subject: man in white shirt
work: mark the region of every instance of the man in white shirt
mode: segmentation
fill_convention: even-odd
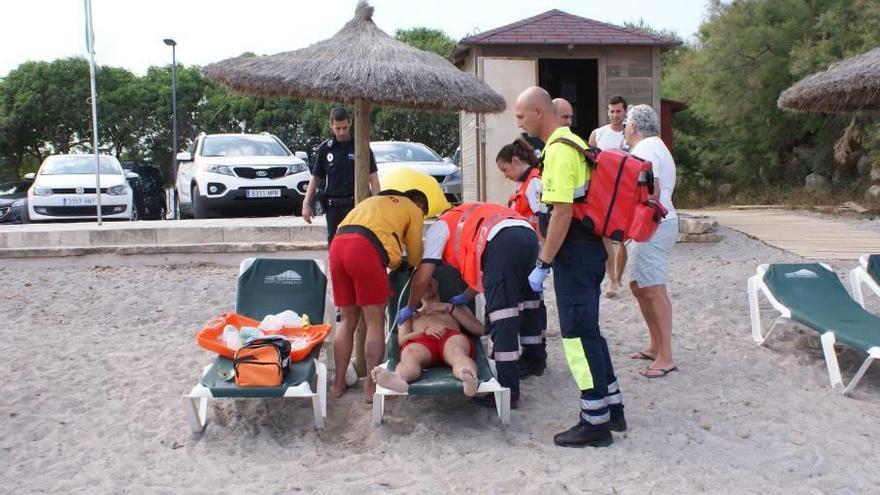
[[[654,178],[654,194],[668,211],[654,235],[646,242],[627,241],[626,247],[629,261],[627,266],[631,289],[638,302],[648,327],[650,337],[649,346],[629,357],[636,359],[644,359],[653,362],[639,373],[646,378],[660,378],[677,369],[672,357],[672,306],[666,289],[669,259],[672,249],[678,238],[678,219],[672,200],[676,179],[675,163],[668,149],[659,136],[660,124],[656,112],[649,105],[637,105],[629,108],[626,119],[625,134],[632,155],[652,162]]]
[[[601,149],[626,149],[623,123],[627,109],[627,101],[621,96],[614,96],[609,99],[607,106],[607,113],[609,120],[609,124],[594,130],[588,140],[589,146]],[[626,262],[626,250],[615,241],[604,237],[603,241],[608,256],[606,262],[606,274],[609,280],[605,291],[605,297],[615,297],[621,285],[621,280]]]

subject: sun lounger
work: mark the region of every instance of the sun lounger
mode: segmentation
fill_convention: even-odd
[[[400,393],[377,386],[373,402],[373,422],[376,426],[382,423],[386,396],[401,395],[438,395],[463,394],[463,383],[453,376],[451,368],[447,366],[438,366],[424,370],[419,380],[410,383],[407,393]],[[389,303],[388,316],[389,328],[386,341],[386,362],[381,365],[392,372],[400,361],[397,326],[394,318],[401,304],[406,304],[409,293],[408,284],[411,272],[394,271],[389,275],[394,292]],[[503,425],[510,424],[510,390],[497,382],[490,362],[478,337],[472,337],[478,355],[475,359],[479,384],[477,394],[494,393],[497,413]],[[440,296],[443,301],[463,291],[466,286],[456,271],[449,267],[440,264],[434,272],[440,287]]]
[[[838,342],[867,353],[867,357],[848,385],[843,388],[843,394],[849,394],[859,382],[872,362],[880,357],[880,317],[866,311],[850,297],[837,275],[826,263],[803,263],[799,264],[766,264],[758,266],[756,275],[749,278],[748,284],[752,337],[759,345],[764,343],[780,320],[791,320],[814,330],[820,334],[823,350],[831,385],[836,389],[843,386],[841,375],[834,344]],[[766,334],[762,334],[758,295],[759,289],[769,301],[772,306],[780,315]]]
[[[860,265],[854,269],[850,271],[849,275],[853,298],[864,308],[865,306],[862,285],[863,284],[873,291],[876,296],[880,297],[880,255],[877,254],[873,255],[864,255],[859,258]]]
[[[313,324],[322,323],[324,316],[327,278],[314,260],[260,259],[248,258],[241,263],[237,288],[236,313],[261,321],[267,314],[276,314],[289,309],[301,314],[307,314]],[[225,379],[232,368],[232,360],[220,356],[204,369],[201,379],[191,392],[183,396],[184,407],[192,431],[199,432],[205,429],[208,399],[240,399],[289,398],[297,397],[311,399],[316,427],[323,430],[326,414],[327,368],[318,358],[322,345],[317,345],[305,359],[291,364],[284,382],[280,387],[239,387],[231,380]]]

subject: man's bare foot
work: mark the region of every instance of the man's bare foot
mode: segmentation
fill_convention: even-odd
[[[609,283],[603,295],[607,298],[614,298],[618,296],[618,292],[620,288],[620,284]]]
[[[477,377],[473,370],[469,368],[462,368],[460,373],[461,375],[460,379],[462,380],[464,388],[464,394],[469,397],[473,397],[478,389]]]
[[[639,351],[630,355],[629,358],[635,360],[650,360],[654,362],[655,358],[654,354],[646,350],[642,350],[644,351]]]
[[[391,372],[379,366],[378,366],[371,371],[371,375],[375,383],[382,387],[396,392],[403,393],[407,392],[408,388],[408,384],[400,375],[395,372]]]
[[[334,398],[340,398],[346,392],[347,387],[343,381],[342,385],[335,383],[331,386],[331,396]]]

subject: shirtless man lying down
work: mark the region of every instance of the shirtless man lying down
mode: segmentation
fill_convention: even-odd
[[[371,373],[374,380],[381,387],[402,393],[407,391],[409,383],[418,379],[421,375],[423,368],[444,364],[452,368],[454,376],[463,382],[465,395],[472,396],[476,393],[478,386],[476,365],[474,361],[475,349],[471,339],[462,330],[474,335],[483,335],[485,331],[483,324],[476,318],[467,306],[456,306],[440,301],[438,291],[438,282],[432,278],[421,301],[422,305],[416,316],[401,324],[398,329],[398,339],[401,351],[400,361],[393,372],[385,370],[380,366],[373,369]]]

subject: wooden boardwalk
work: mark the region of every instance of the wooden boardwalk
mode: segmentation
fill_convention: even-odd
[[[871,253],[880,253],[880,232],[863,229],[857,225],[829,219],[803,215],[783,210],[694,210],[686,212],[695,215],[706,215],[716,218],[720,224],[743,233],[774,247],[791,252],[809,260],[856,260],[861,255]]]

